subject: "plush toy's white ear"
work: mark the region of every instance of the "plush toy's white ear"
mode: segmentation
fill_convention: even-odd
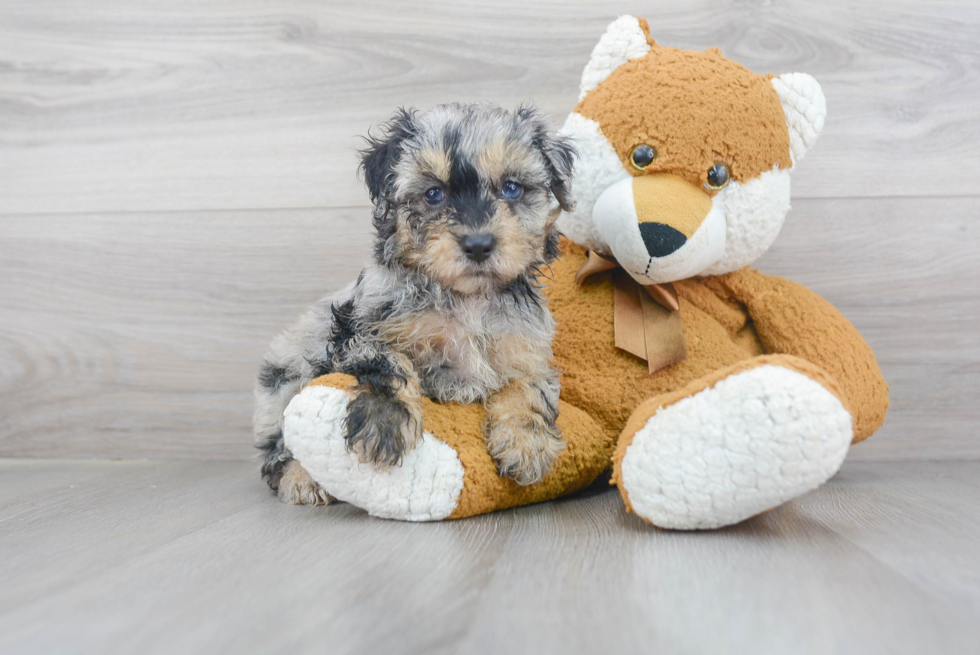
[[[780,99],[789,128],[791,153],[794,164],[802,159],[806,152],[815,142],[824,126],[827,110],[825,97],[819,84],[812,76],[802,73],[789,73],[772,79],[772,83]]]
[[[639,19],[625,14],[612,22],[593,50],[591,57],[583,72],[580,85],[579,101],[590,91],[595,88],[617,68],[628,61],[646,55],[652,49]]]

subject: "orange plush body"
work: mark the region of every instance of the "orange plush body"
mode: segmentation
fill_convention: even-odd
[[[581,100],[564,129],[578,140],[580,153],[574,184],[580,207],[559,221],[569,238],[544,287],[557,327],[553,351],[563,375],[559,424],[569,444],[543,482],[527,487],[499,478],[482,440],[483,407],[424,404],[426,440],[397,470],[375,471],[343,450],[337,420],[350,379],[335,375],[318,380],[287,409],[285,435],[294,455],[328,492],[380,516],[410,520],[457,518],[557,497],[588,485],[609,467],[628,507],[653,524],[673,528],[710,528],[731,524],[787,501],[821,484],[837,470],[851,443],[869,437],[883,422],[888,405],[887,388],[869,345],[835,308],[805,287],[748,268],[773,242],[789,207],[789,170],[800,160],[823,126],[824,98],[813,78],[799,74],[775,78],[750,72],[714,50],[699,53],[659,47],[649,36],[645,20],[623,16],[609,27],[583,74]],[[609,268],[581,278],[589,249]],[[681,360],[658,367],[659,348],[681,347]],[[640,348],[627,353],[616,342],[631,335]],[[643,311],[626,309],[624,298],[632,298]]]
[[[580,287],[574,283],[574,273],[585,261],[585,250],[572,244],[554,267],[555,279],[549,283],[547,294],[558,325],[554,350],[563,372],[562,399],[570,405],[584,409],[617,444],[615,462],[619,465],[637,430],[661,408],[669,406],[708,387],[734,373],[762,366],[780,366],[800,373],[824,385],[852,415],[854,443],[869,437],[882,423],[888,406],[887,387],[873,354],[852,324],[827,302],[801,285],[747,268],[724,275],[694,278],[675,283],[679,299],[687,358],[650,374],[644,361],[614,346],[612,272],[600,273]]]

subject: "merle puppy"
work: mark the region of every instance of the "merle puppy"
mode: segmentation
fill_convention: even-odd
[[[257,379],[254,430],[263,459],[262,476],[285,502],[317,504],[331,500],[285,449],[281,430],[283,412],[290,399],[315,377],[333,371],[357,377],[345,424],[347,446],[378,466],[393,466],[422,438],[422,395],[443,402],[483,402],[487,412],[485,431],[488,449],[501,474],[527,486],[542,479],[565,444],[556,425],[559,385],[551,348],[554,325],[534,277],[559,254],[559,234],[554,223],[561,209],[573,209],[570,185],[574,151],[568,140],[555,135],[538,111],[527,105],[512,113],[490,104],[451,104],[420,113],[400,110],[362,153],[361,168],[374,206],[373,223],[377,233],[373,259],[352,285],[319,301],[297,324],[274,339]]]

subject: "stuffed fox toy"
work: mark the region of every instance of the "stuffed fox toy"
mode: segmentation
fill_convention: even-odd
[[[867,438],[882,424],[888,406],[887,387],[871,350],[851,324],[829,303],[800,285],[749,268],[775,241],[790,206],[790,173],[814,143],[824,124],[826,105],[819,84],[807,74],[759,75],[723,57],[717,49],[700,52],[659,46],[650,36],[646,20],[625,16],[611,23],[582,74],[580,99],[562,131],[575,139],[579,155],[574,182],[578,206],[558,220],[567,241],[544,290],[557,325],[553,353],[563,374],[559,423],[568,445],[542,482],[525,487],[499,477],[482,439],[483,407],[424,402],[424,438],[399,467],[379,471],[344,448],[343,423],[351,378],[336,373],[318,379],[292,400],[284,417],[284,437],[293,455],[328,493],[381,517],[409,520],[458,518],[558,497],[589,485],[608,468],[627,508],[656,527],[703,530],[733,524],[816,489],[838,470],[851,444]]]

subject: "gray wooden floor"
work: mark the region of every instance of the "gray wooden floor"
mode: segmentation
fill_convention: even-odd
[[[980,647],[980,462],[850,463],[829,484],[802,499],[733,528],[707,533],[657,532],[625,512],[616,491],[597,487],[570,499],[456,522],[409,524],[372,519],[346,504],[315,508],[284,506],[265,491],[244,462],[141,462],[0,460],[0,651],[12,653],[521,653],[538,654],[621,653],[976,653]]]
[[[728,0],[436,0],[424,4],[392,0],[0,0],[0,459],[0,535],[0,653],[596,653],[980,653],[980,152],[980,1]],[[367,197],[355,175],[358,137],[400,105],[423,107],[455,100],[535,101],[559,123],[574,105],[580,72],[605,24],[622,12],[646,16],[659,43],[690,48],[715,47],[758,72],[811,72],[824,87],[830,111],[822,138],[794,174],[794,207],[779,239],[758,267],[808,285],[840,308],[872,344],[892,391],[892,408],[883,430],[851,452],[841,475],[813,494],[734,528],[703,534],[655,532],[624,512],[617,494],[600,488],[574,498],[454,523],[409,525],[370,519],[347,505],[311,509],[280,505],[257,480],[248,436],[253,374],[269,340],[308,304],[354,278],[370,251]]]

